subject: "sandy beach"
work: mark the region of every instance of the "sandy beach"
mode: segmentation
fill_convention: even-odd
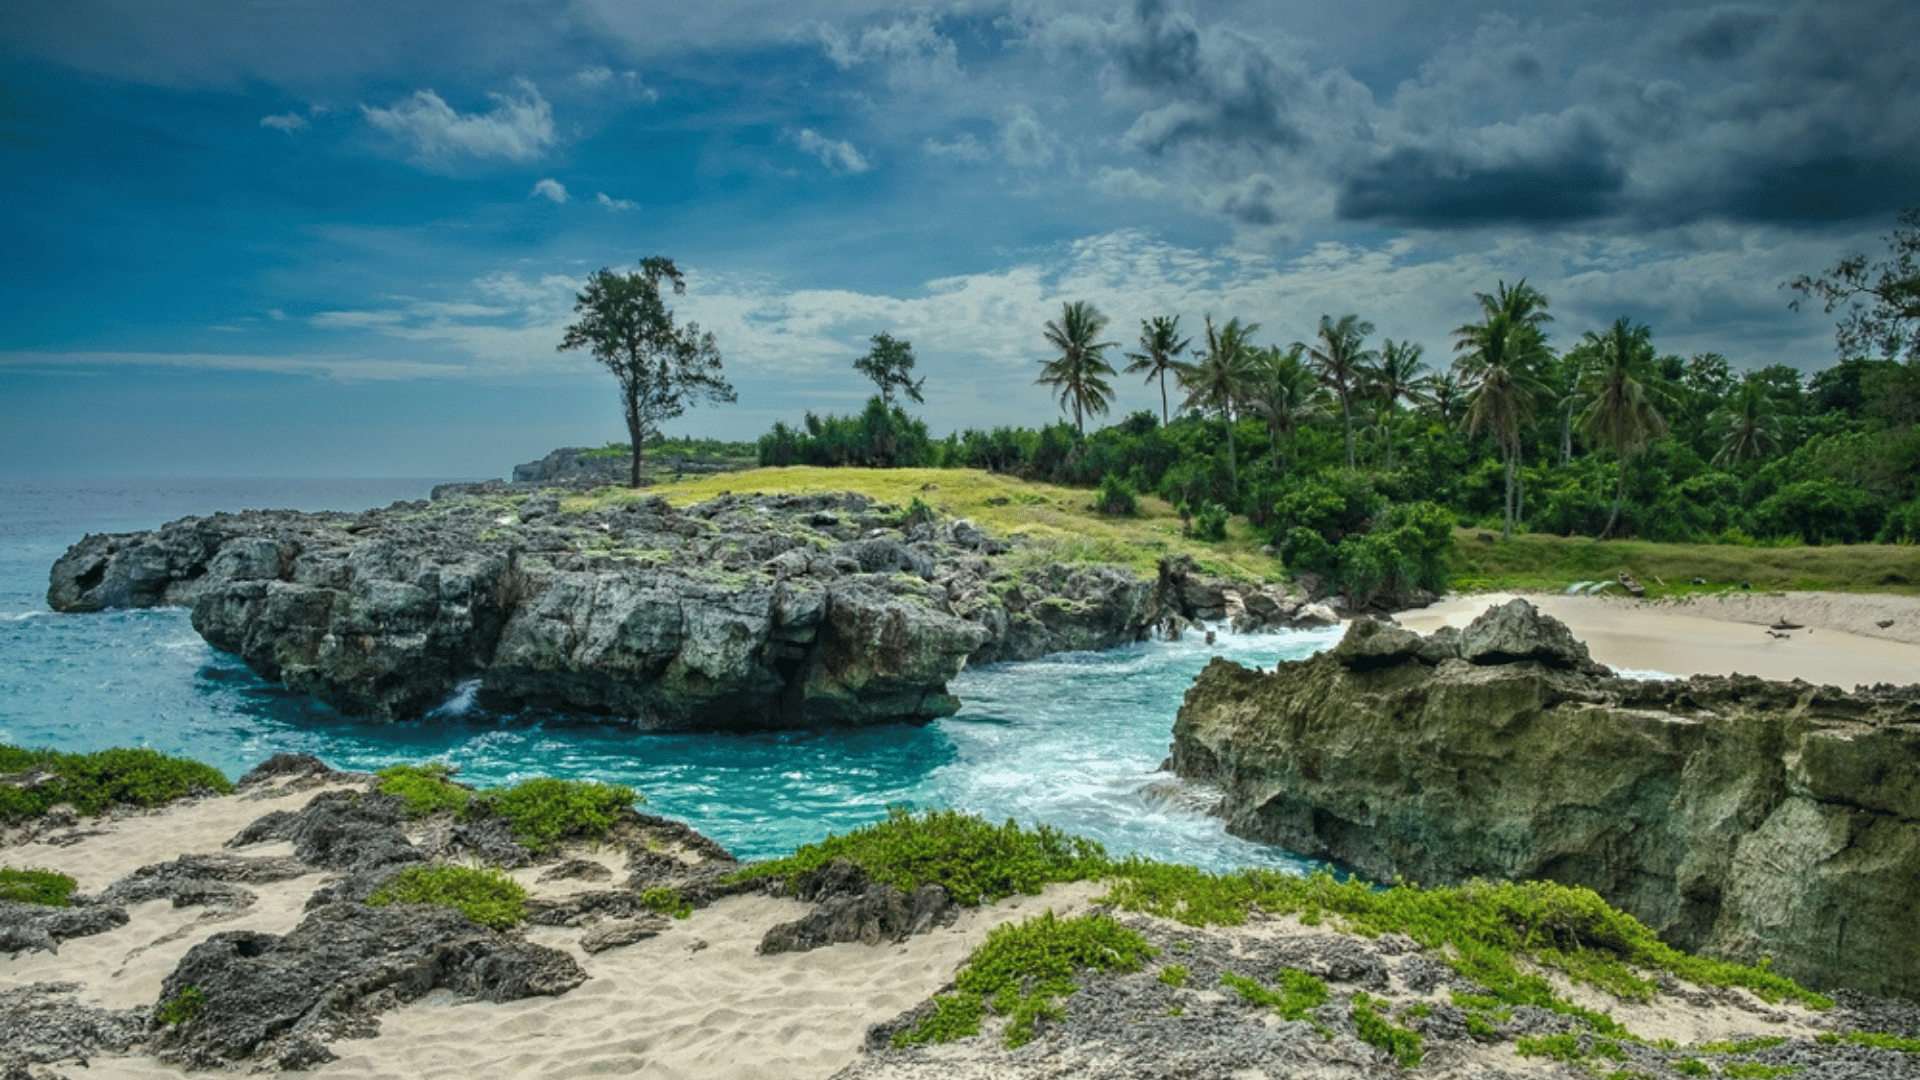
[[[1541,611],[1565,622],[1597,660],[1628,673],[1659,673],[1676,676],[1738,673],[1776,680],[1799,680],[1849,689],[1862,684],[1920,682],[1920,597],[1824,592],[1734,593],[1675,600],[1641,601],[1615,596],[1524,594]],[[1464,626],[1485,609],[1523,594],[1495,593],[1448,597],[1428,608],[1399,614],[1398,622],[1424,634],[1444,625]],[[1781,622],[1800,624],[1798,629],[1769,631]]]

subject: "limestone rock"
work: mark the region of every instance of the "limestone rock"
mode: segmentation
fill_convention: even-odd
[[[1492,611],[1449,643],[1358,619],[1336,649],[1262,673],[1217,658],[1195,681],[1176,720],[1171,764],[1178,773],[1225,789],[1220,810],[1232,832],[1347,865],[1376,879],[1445,884],[1468,880],[1544,878],[1593,889],[1679,947],[1747,963],[1771,956],[1775,970],[1817,987],[1851,987],[1875,994],[1920,995],[1920,936],[1913,933],[1911,898],[1920,892],[1920,703],[1736,676],[1646,683],[1610,678],[1558,622],[1516,605]]]

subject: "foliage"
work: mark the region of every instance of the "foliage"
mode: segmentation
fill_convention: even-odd
[[[641,905],[654,913],[678,919],[686,919],[692,914],[693,903],[677,889],[669,887],[656,887],[643,890],[638,898]]]
[[[933,464],[936,453],[924,422],[887,403],[876,394],[858,416],[841,417],[830,414],[824,417],[806,412],[803,427],[795,430],[780,422],[758,441],[758,462],[764,466],[857,466],[878,468],[921,467]]]
[[[684,276],[670,258],[655,256],[642,259],[640,272],[620,274],[604,267],[590,276],[573,309],[580,318],[565,329],[559,351],[585,348],[618,379],[630,444],[638,449],[632,463],[631,486],[639,487],[641,460],[649,432],[699,401],[733,402],[736,392],[721,375],[722,359],[715,338],[691,322],[680,328],[662,298],[661,283],[668,282],[674,294],[685,294]]]
[[[183,986],[172,998],[160,1005],[154,1017],[163,1025],[173,1025],[187,1022],[199,1014],[205,1005],[204,993],[195,986]]]
[[[1418,1033],[1391,1023],[1377,1011],[1385,1004],[1362,993],[1355,993],[1350,1004],[1351,1015],[1361,1040],[1387,1051],[1403,1068],[1413,1068],[1419,1065],[1424,1056],[1422,1036]]]
[[[1048,883],[1097,878],[1108,863],[1103,848],[1094,841],[1068,835],[1046,824],[1029,831],[1010,820],[1000,827],[956,810],[926,811],[917,815],[901,807],[892,807],[886,820],[798,848],[793,855],[747,867],[729,879],[778,878],[792,885],[797,878],[843,857],[859,865],[874,879],[910,892],[926,884],[940,884],[955,902],[968,905],[987,904],[1017,893],[1037,894]]]
[[[536,853],[561,839],[596,838],[603,836],[620,812],[645,798],[626,785],[544,777],[525,780],[509,788],[485,790],[475,795],[464,811],[466,817],[493,815],[504,819],[519,842]]]
[[[1179,336],[1179,315],[1142,319],[1139,342],[1142,352],[1126,354],[1131,363],[1124,369],[1128,373],[1144,372],[1147,383],[1158,381],[1162,400],[1161,424],[1170,422],[1166,384],[1168,374],[1178,374],[1185,366],[1179,358],[1191,345],[1191,338]]]
[[[408,818],[422,818],[441,811],[459,811],[465,809],[474,794],[472,790],[452,782],[451,777],[455,771],[451,766],[438,762],[430,762],[422,765],[398,764],[378,771],[380,793],[402,799]]]
[[[409,867],[375,891],[366,902],[375,906],[384,906],[394,903],[432,904],[454,908],[474,923],[496,930],[509,929],[523,920],[527,891],[503,871],[493,867],[475,868],[447,865]]]
[[[1003,1035],[1008,1048],[1019,1047],[1032,1039],[1039,1019],[1063,1020],[1064,1013],[1057,1000],[1076,992],[1075,976],[1085,970],[1133,972],[1157,952],[1140,935],[1119,925],[1111,917],[1095,914],[1060,920],[1050,909],[1037,918],[995,928],[954,978],[955,991],[934,997],[935,1013],[893,1038],[895,1047],[927,1042],[942,1043],[977,1034],[987,1009],[1008,1019]]]
[[[1258,324],[1244,324],[1236,317],[1217,329],[1209,316],[1205,324],[1206,348],[1195,363],[1186,365],[1177,372],[1177,380],[1188,395],[1182,406],[1182,410],[1195,409],[1218,413],[1224,420],[1227,442],[1228,487],[1230,497],[1238,498],[1237,451],[1235,444],[1235,407],[1254,386],[1258,374],[1259,354],[1251,345],[1250,338]]]
[[[1324,384],[1330,388],[1341,405],[1346,450],[1345,465],[1350,469],[1356,467],[1352,426],[1352,403],[1376,354],[1364,347],[1364,339],[1374,331],[1374,325],[1353,314],[1345,314],[1337,321],[1324,314],[1320,317],[1316,342],[1303,343],[1307,357]]]
[[[914,381],[911,376],[916,361],[910,343],[904,339],[896,339],[884,332],[871,338],[872,347],[868,354],[854,361],[855,369],[876,383],[882,400],[889,409],[894,406],[894,394],[897,390],[917,403],[925,402],[921,390],[925,380]]]
[[[1329,990],[1322,980],[1306,972],[1290,968],[1281,968],[1276,979],[1280,986],[1278,992],[1266,988],[1256,980],[1229,972],[1222,974],[1221,983],[1236,991],[1243,999],[1253,1004],[1272,1008],[1285,1019],[1297,1021],[1307,1019],[1312,1011],[1329,1000]]]
[[[59,907],[69,906],[71,896],[78,888],[76,880],[63,873],[43,869],[0,867],[0,901]]]
[[[1843,358],[1878,355],[1882,357],[1920,360],[1920,207],[1906,207],[1897,216],[1901,226],[1886,237],[1890,257],[1870,264],[1866,255],[1855,253],[1844,257],[1820,277],[1801,275],[1786,284],[1801,295],[1791,305],[1797,309],[1807,299],[1822,303],[1825,313],[1844,312],[1836,330],[1836,352]]]
[[[1229,515],[1226,507],[1216,502],[1208,501],[1192,512],[1191,534],[1195,539],[1205,542],[1218,542],[1227,539],[1227,523]]]
[[[1045,339],[1061,353],[1057,359],[1042,362],[1042,374],[1034,382],[1054,388],[1063,407],[1071,409],[1076,433],[1084,434],[1084,418],[1088,415],[1105,415],[1113,398],[1112,386],[1106,381],[1116,373],[1103,355],[1105,349],[1118,343],[1095,341],[1109,320],[1093,305],[1085,301],[1064,302],[1061,317],[1044,325]]]
[[[1163,967],[1157,976],[1158,980],[1166,985],[1177,989],[1185,986],[1190,974],[1189,970],[1183,965],[1172,964]]]
[[[234,790],[231,781],[211,766],[144,748],[115,748],[91,753],[67,753],[0,745],[0,773],[16,773],[39,767],[51,772],[53,779],[27,787],[0,785],[0,822],[38,816],[54,805],[69,803],[81,814],[99,814],[120,803],[150,808],[198,793],[229,794]]]
[[[1138,493],[1124,478],[1109,473],[1102,481],[1094,503],[1095,512],[1109,516],[1134,516],[1139,512]]]

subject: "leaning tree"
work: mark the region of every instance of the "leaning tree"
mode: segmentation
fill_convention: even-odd
[[[585,348],[614,374],[620,385],[624,417],[633,451],[629,486],[641,485],[641,459],[646,435],[701,400],[730,403],[736,400],[735,390],[721,375],[721,356],[713,335],[692,322],[678,327],[662,296],[662,283],[669,283],[674,295],[685,294],[684,276],[669,257],[657,256],[642,259],[638,273],[617,273],[606,267],[594,273],[576,299],[575,312],[581,317],[566,329],[559,351]]]

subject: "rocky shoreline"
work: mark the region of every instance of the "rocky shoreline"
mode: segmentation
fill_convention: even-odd
[[[960,520],[939,521],[855,495],[727,496],[681,509],[658,497],[592,500],[576,511],[562,505],[567,492],[488,484],[445,486],[432,499],[354,514],[259,511],[186,518],[144,533],[85,536],[50,571],[49,606],[63,612],[163,605],[191,606],[193,627],[214,647],[240,656],[258,675],[315,696],[348,716],[378,721],[425,716],[466,686],[480,707],[499,712],[539,711],[653,729],[749,729],[928,721],[958,708],[945,685],[964,665],[1028,659],[1057,651],[1103,649],[1202,623],[1226,623],[1243,630],[1326,625],[1339,616],[1277,588],[1245,586],[1201,575],[1187,559],[1164,558],[1152,579],[1113,565],[1047,563]]]
[[[1217,659],[1197,678],[1176,720],[1171,765],[1183,777],[1216,783],[1226,792],[1218,811],[1235,833],[1348,865],[1379,881],[1399,877],[1434,885],[1467,881],[1544,879],[1590,888],[1682,949],[1744,963],[1770,958],[1776,970],[1811,985],[1913,997],[1920,994],[1920,944],[1911,907],[1920,879],[1920,710],[1911,688],[1856,691],[1735,676],[1645,682],[1613,678],[1560,623],[1517,601],[1490,609],[1462,631],[1446,627],[1427,637],[1362,618],[1328,652],[1262,672]]]

